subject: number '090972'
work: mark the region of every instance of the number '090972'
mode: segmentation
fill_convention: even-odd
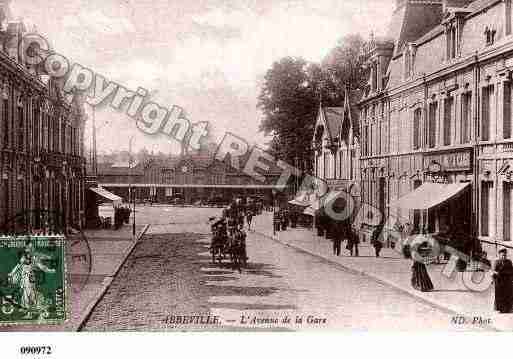
[[[24,346],[20,347],[20,354],[25,355],[51,355],[52,353],[52,348],[49,346]]]

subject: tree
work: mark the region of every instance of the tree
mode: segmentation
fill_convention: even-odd
[[[366,76],[360,52],[364,43],[360,35],[349,35],[339,40],[337,46],[331,50],[320,64],[308,62],[301,58],[286,57],[274,63],[265,75],[258,101],[258,107],[262,112],[264,116],[259,128],[266,135],[271,135],[272,139],[269,144],[269,149],[272,154],[292,165],[305,163],[311,161],[312,155],[311,142],[320,102],[325,106],[342,106],[345,92],[346,86],[351,90],[362,88],[365,84]]]
[[[339,39],[337,46],[330,51],[325,57],[322,62],[322,67],[327,73],[336,88],[340,91],[344,92],[346,85],[351,90],[361,89],[365,86],[367,78],[367,73],[364,66],[364,59],[361,55],[362,48],[365,42],[359,34],[352,34]]]
[[[264,82],[258,100],[258,108],[265,114],[259,128],[264,134],[273,136],[273,140],[269,143],[271,152],[279,158],[293,165],[296,157],[302,157],[309,152],[311,135],[313,128],[312,118],[314,118],[318,105],[315,86],[312,82],[307,70],[309,65],[304,59],[287,57],[273,64],[264,77]]]

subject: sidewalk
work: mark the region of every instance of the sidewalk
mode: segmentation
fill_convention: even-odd
[[[371,277],[381,283],[392,287],[417,298],[451,314],[465,316],[467,320],[466,325],[470,325],[474,317],[480,317],[484,319],[491,319],[490,329],[503,330],[509,331],[513,329],[513,314],[500,314],[493,311],[493,286],[487,286],[486,290],[478,292],[469,290],[463,282],[463,273],[455,272],[449,277],[443,274],[446,264],[432,264],[427,267],[435,288],[433,292],[422,292],[415,290],[411,287],[411,260],[405,259],[400,253],[390,248],[382,248],[380,259],[375,257],[374,248],[368,243],[360,243],[359,257],[351,257],[345,247],[346,242],[342,242],[342,252],[340,257],[333,255],[332,242],[323,237],[319,237],[310,229],[300,228],[279,232],[273,235],[272,224],[272,213],[264,212],[259,216],[255,217],[253,227],[255,232],[269,237],[291,247],[322,258],[351,272]],[[490,276],[489,271],[485,275]]]
[[[88,230],[84,231],[87,241],[76,241],[70,240],[67,246],[67,272],[68,320],[62,325],[44,326],[36,325],[6,326],[0,327],[0,331],[78,331],[96,304],[103,296],[120,268],[139,240],[147,230],[150,225],[137,225],[135,238],[132,234],[132,225],[125,225],[118,230]]]

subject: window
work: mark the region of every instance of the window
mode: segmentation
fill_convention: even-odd
[[[4,144],[4,148],[7,148],[9,144],[9,106],[8,99],[3,98],[3,109],[2,113],[3,125],[2,129],[4,132],[3,140]]]
[[[378,67],[376,62],[373,62],[371,66],[371,87],[372,91],[376,91],[377,89],[377,77],[378,79],[377,74]]]
[[[453,97],[449,97],[444,100],[444,110],[443,133],[443,142],[444,146],[452,145],[451,144],[451,136],[452,124],[454,101]]]
[[[421,121],[422,109],[419,108],[414,111],[413,128],[413,149],[416,150],[420,148],[421,132]]]
[[[485,38],[486,46],[489,46],[494,44],[495,40],[496,30],[488,26],[487,25],[484,32]]]
[[[39,150],[40,144],[40,115],[39,117],[40,111],[39,105],[34,99],[33,104],[33,119],[34,123],[33,132],[33,147],[36,152]]]
[[[410,43],[408,44],[407,44],[405,48],[403,57],[404,65],[404,78],[406,79],[412,77],[414,73],[414,67],[416,48],[414,44]]]
[[[457,30],[456,26],[452,25],[451,25],[447,28],[446,33],[446,39],[447,45],[446,43],[447,60],[454,59],[457,55],[457,50],[458,46],[457,41]]]
[[[512,10],[511,4],[511,0],[506,0],[504,1],[505,5],[505,33],[506,35],[510,35],[511,34],[512,26],[512,18],[511,14]]]
[[[369,126],[365,125],[364,128],[364,135],[363,148],[363,152],[364,156],[368,156],[369,154]]]
[[[469,91],[468,93],[463,94],[461,98],[462,102],[461,115],[461,143],[464,144],[470,142],[470,129],[471,117],[472,95]]]
[[[493,226],[491,225],[494,220],[494,213],[493,186],[493,182],[488,181],[482,182],[481,195],[481,236],[493,236],[492,230]]]
[[[9,216],[10,193],[9,188],[9,180],[7,179],[2,179],[2,191],[3,197],[2,195],[3,201],[2,200],[3,214],[3,218],[2,223],[7,223]]]
[[[60,118],[60,138],[59,151],[63,153],[65,153],[66,149],[66,126],[62,118]]]
[[[511,241],[512,233],[513,232],[512,227],[512,215],[511,211],[512,209],[511,205],[513,193],[513,183],[509,182],[504,182],[503,186],[504,190],[503,197],[503,240],[506,241]]]
[[[503,113],[503,139],[507,139],[511,138],[511,85],[509,82],[505,82],[507,83],[504,83],[504,90]]]
[[[429,109],[428,130],[428,147],[433,149],[436,145],[436,123],[437,119],[438,103],[434,102],[429,104]]]
[[[17,110],[18,110],[18,149],[22,151],[25,147],[24,140],[25,142],[25,126],[24,111],[23,104],[20,99]]]
[[[482,101],[481,132],[481,141],[490,141],[490,130],[491,104],[494,89],[492,84],[492,86],[484,87],[482,90]]]

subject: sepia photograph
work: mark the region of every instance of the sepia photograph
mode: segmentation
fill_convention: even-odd
[[[0,0],[0,337],[7,341],[21,333],[149,333],[173,338],[180,333],[316,333],[431,332],[472,333],[509,332],[513,330],[513,3],[505,0]],[[55,347],[28,340],[14,349],[15,358],[54,358]]]

